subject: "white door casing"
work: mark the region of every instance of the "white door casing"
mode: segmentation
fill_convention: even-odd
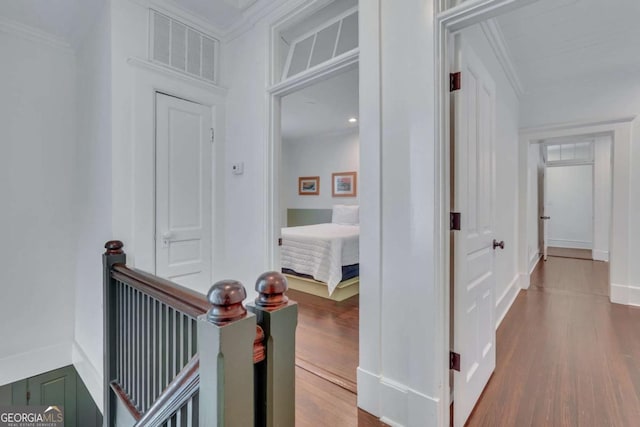
[[[454,372],[454,426],[463,426],[495,368],[495,299],[494,250],[493,246],[495,209],[495,85],[489,73],[461,36],[457,35],[455,40],[456,70],[461,72],[461,89],[452,93],[454,135],[453,139],[452,180],[452,199],[453,209],[461,214],[461,230],[453,232],[452,240],[453,250],[452,282],[454,287],[453,350],[460,354],[460,372]]]
[[[204,289],[211,284],[211,266],[212,236],[211,230],[212,204],[212,150],[211,133],[213,119],[211,107],[156,92],[156,226],[155,230],[156,264],[156,274],[191,288]]]

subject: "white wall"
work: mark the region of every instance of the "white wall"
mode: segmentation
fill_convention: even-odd
[[[593,246],[593,259],[599,261],[609,261],[610,243],[612,200],[612,170],[611,147],[611,136],[597,137],[594,143],[594,155],[595,160],[594,165],[594,223]]]
[[[103,281],[101,255],[104,251],[104,243],[112,238],[112,226],[111,179],[112,173],[111,150],[111,46],[110,10],[105,3],[77,52],[77,78],[76,82],[77,104],[77,135],[78,147],[76,169],[78,175],[76,199],[78,240],[75,256],[78,262],[75,279],[75,344],[73,348],[73,362],[80,376],[92,395],[98,407],[102,408],[102,352],[103,348],[102,309]]]
[[[630,160],[631,164],[630,173],[630,182],[631,184],[629,193],[630,197],[629,204],[629,228],[628,232],[629,240],[629,287],[627,299],[629,304],[640,306],[640,221],[637,220],[640,209],[640,191],[637,184],[640,183],[640,119],[636,119],[633,123],[632,136],[631,153]]]
[[[518,157],[519,101],[480,25],[476,25],[461,32],[468,43],[481,60],[491,75],[496,85],[496,95],[495,184],[495,239],[505,241],[505,249],[495,251],[496,309],[497,325],[507,312],[519,290],[517,257],[518,245],[518,199],[517,195],[518,173]]]
[[[339,172],[359,172],[359,139],[357,130],[347,133],[321,136],[292,141],[283,141],[282,148],[282,205],[286,219],[286,209],[290,208],[303,209],[331,209],[334,204],[359,204],[359,196],[353,197],[332,197],[332,173]],[[298,194],[298,179],[302,176],[320,176],[320,194],[316,196],[306,196]]]
[[[546,213],[552,218],[547,222],[548,230],[548,238],[547,245],[554,247],[588,249],[593,249],[593,231],[594,227],[593,214],[594,185],[593,180],[593,164],[579,165],[547,167],[546,172]]]
[[[3,144],[0,159],[0,223],[4,224],[4,236],[0,251],[3,266],[0,271],[3,296],[0,300],[0,385],[70,364],[74,317],[74,288],[76,265],[77,214],[74,194],[76,190],[75,85],[75,59],[72,50],[53,47],[45,42],[7,31],[0,31],[0,94],[0,138]]]

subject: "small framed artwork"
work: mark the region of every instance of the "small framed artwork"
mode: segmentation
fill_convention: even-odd
[[[357,172],[342,172],[338,173],[332,173],[332,197],[357,197]]]
[[[319,188],[320,176],[315,176],[313,177],[298,177],[298,195],[319,195]]]

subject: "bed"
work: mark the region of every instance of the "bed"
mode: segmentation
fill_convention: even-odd
[[[332,222],[319,224],[282,228],[281,264],[282,270],[287,276],[290,288],[314,294],[320,296],[340,301],[357,294],[359,290],[359,228],[357,206],[335,205],[333,211]]]

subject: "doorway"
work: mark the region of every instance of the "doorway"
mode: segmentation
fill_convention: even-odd
[[[213,121],[212,108],[195,102],[157,92],[156,96],[155,205],[155,255],[156,274],[185,286],[196,289],[205,288],[211,282],[212,244],[212,157]]]

